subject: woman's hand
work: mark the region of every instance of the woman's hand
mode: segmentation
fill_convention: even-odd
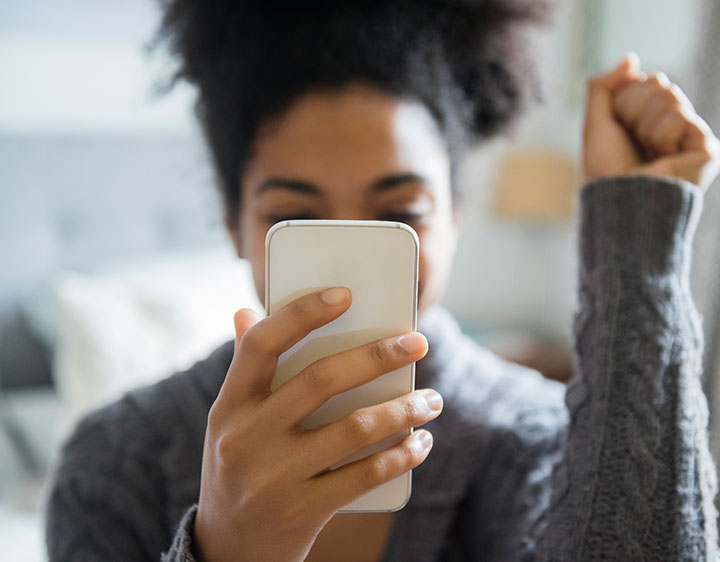
[[[337,422],[310,430],[302,428],[301,422],[333,395],[361,385],[423,357],[427,351],[427,340],[417,333],[383,339],[315,362],[271,394],[270,387],[278,356],[315,329],[329,323],[347,310],[351,300],[349,290],[338,288],[303,296],[261,321],[250,310],[241,310],[234,316],[237,334],[234,356],[225,381],[209,414],[203,458],[200,497],[194,532],[195,553],[202,562],[291,562],[304,560],[319,532],[339,508],[361,495],[419,465],[428,455],[433,440],[426,430],[418,430],[395,447],[331,471],[327,468],[366,446],[394,434],[425,423],[439,415],[443,399],[433,390],[420,390],[382,404],[359,410]]]
[[[584,135],[584,170],[587,181],[606,176],[629,175],[642,175],[683,178],[705,190],[717,175],[720,165],[720,143],[706,123],[700,118],[685,94],[662,73],[648,77],[639,71],[639,61],[636,55],[629,55],[622,60],[617,67],[589,81],[587,107]]]

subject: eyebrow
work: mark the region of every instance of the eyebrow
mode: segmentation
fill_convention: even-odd
[[[317,185],[300,179],[279,177],[271,177],[262,182],[255,191],[253,195],[259,195],[266,191],[274,189],[280,189],[302,194],[314,196],[322,196],[322,189]],[[408,183],[427,183],[426,179],[421,175],[410,172],[400,174],[384,176],[374,181],[371,185],[372,191],[384,191],[395,188]]]
[[[383,191],[397,187],[409,183],[427,183],[426,179],[421,175],[410,172],[401,174],[386,176],[379,179],[372,183],[372,191]]]
[[[292,191],[298,193],[316,196],[322,195],[322,192],[320,188],[314,184],[301,180],[291,178],[271,177],[261,183],[255,191],[254,194],[259,195],[264,192],[273,189],[279,189]]]

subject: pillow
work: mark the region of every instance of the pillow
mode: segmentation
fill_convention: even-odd
[[[233,337],[233,314],[238,308],[249,307],[261,313],[262,309],[254,290],[249,264],[236,258],[224,249],[180,253],[109,263],[92,273],[65,272],[52,283],[42,320],[35,319],[53,348],[54,377],[59,395],[72,421],[90,409],[116,399],[130,389],[156,381],[176,371],[187,368]],[[35,310],[33,317],[42,311]]]

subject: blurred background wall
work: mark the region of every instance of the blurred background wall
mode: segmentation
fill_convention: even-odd
[[[213,177],[192,113],[194,91],[182,83],[166,96],[154,95],[172,68],[163,52],[147,50],[159,18],[152,0],[5,0],[0,6],[0,448],[0,544],[10,544],[9,560],[42,560],[40,511],[44,478],[65,428],[85,409],[114,397],[128,386],[157,378],[185,365],[231,335],[233,309],[243,305],[256,306],[244,267],[233,256],[223,230]],[[701,98],[699,109],[718,117],[718,64],[709,44],[718,38],[718,12],[715,0],[565,0],[553,29],[545,39],[546,104],[532,112],[510,138],[499,139],[472,152],[462,175],[465,198],[463,233],[445,304],[477,339],[510,357],[537,366],[550,376],[567,377],[570,361],[570,329],[575,301],[575,196],[580,180],[578,169],[585,78],[614,64],[627,50],[637,51],[647,72],[663,69],[672,79]],[[714,319],[720,315],[717,267],[718,202],[704,215],[699,238],[703,258],[695,279],[714,351],[720,338]],[[717,360],[711,352],[707,377],[714,382]],[[712,396],[720,396],[720,390],[709,384]]]

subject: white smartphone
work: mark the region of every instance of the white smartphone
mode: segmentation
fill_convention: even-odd
[[[275,224],[266,236],[266,268],[265,305],[268,315],[301,296],[321,289],[338,286],[348,287],[352,293],[352,305],[341,317],[314,331],[280,357],[271,387],[273,391],[310,364],[321,358],[383,338],[416,330],[419,244],[415,231],[403,223],[378,221],[290,220]],[[364,385],[331,398],[303,423],[308,429],[335,422],[354,410],[387,401],[414,390],[415,364],[410,364]],[[408,502],[411,491],[411,476],[409,472],[361,496],[340,510],[344,512],[398,511]],[[411,432],[406,431],[387,438],[334,465],[333,469],[395,445]]]

